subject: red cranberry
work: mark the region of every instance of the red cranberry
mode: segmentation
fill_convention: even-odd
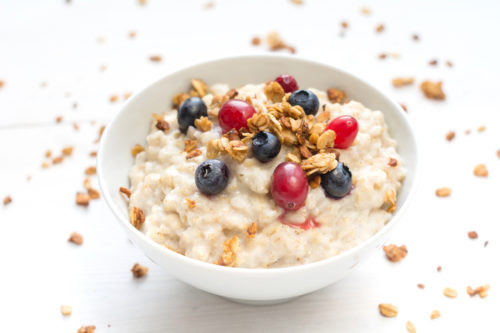
[[[272,189],[271,187],[272,196],[277,205],[278,205],[286,210],[297,210],[303,206],[308,194],[308,183],[306,175],[299,165],[291,162],[283,162],[275,168],[272,178]]]
[[[336,118],[331,121],[328,125],[326,129],[330,129],[335,131],[336,135],[335,144],[335,148],[345,149],[352,145],[357,135],[358,131],[358,123],[356,119],[348,115],[344,115]]]
[[[274,80],[279,83],[286,93],[293,92],[299,89],[298,85],[294,77],[290,75],[284,74],[279,76]]]
[[[222,105],[221,109],[219,111],[218,116],[219,124],[223,131],[225,133],[234,128],[238,131],[242,128],[248,129],[247,120],[253,116],[256,112],[253,106],[244,101],[236,99],[231,99]]]

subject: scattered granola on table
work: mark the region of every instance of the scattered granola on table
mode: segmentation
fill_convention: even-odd
[[[72,307],[68,305],[61,305],[60,309],[61,313],[63,316],[67,316],[71,315],[72,311]]]
[[[135,263],[132,268],[131,271],[132,272],[134,277],[136,278],[140,278],[145,276],[148,272],[149,268],[145,266]]]
[[[397,262],[403,259],[407,255],[408,251],[405,245],[399,246],[399,247],[394,244],[391,244],[384,246],[383,249],[385,253],[388,260],[392,262]]]
[[[439,311],[437,310],[433,310],[431,313],[430,318],[432,319],[436,319],[440,317],[441,315]]]
[[[486,177],[488,176],[488,172],[487,168],[485,164],[478,164],[474,169],[474,175],[478,176],[479,177]]]
[[[489,284],[485,284],[487,285],[480,286],[476,288],[473,288],[469,286],[467,286],[466,290],[468,294],[471,297],[475,297],[473,296],[478,295],[482,298],[484,298],[488,296],[488,292],[490,288],[490,286]]]
[[[83,237],[80,233],[76,232],[72,232],[68,240],[68,242],[69,242],[73,243],[77,245],[81,245],[83,242]]]
[[[271,51],[275,51],[285,49],[289,51],[290,53],[294,54],[296,51],[294,47],[289,45],[283,41],[283,40],[277,32],[272,32],[267,35],[266,40],[267,43]]]
[[[77,333],[94,333],[96,329],[96,326],[92,325],[88,326],[83,326],[78,329]]]
[[[415,82],[413,81],[415,81],[413,77],[397,77],[399,78],[394,78],[392,81],[392,83],[394,87],[401,87],[411,85]]]
[[[378,306],[380,313],[385,317],[393,317],[397,316],[398,312],[398,310],[396,306],[392,304],[386,303],[382,303],[378,305]]]
[[[453,131],[451,131],[447,133],[445,137],[447,141],[452,141],[455,137],[455,132]]]
[[[450,196],[452,192],[451,188],[447,187],[442,187],[437,189],[436,188],[435,195],[439,197],[446,197]]]
[[[3,201],[3,205],[5,206],[9,205],[12,201],[12,197],[11,196],[7,196],[5,197],[4,197]]]
[[[421,90],[428,99],[441,100],[445,100],[446,96],[442,89],[442,82],[424,81],[422,83],[420,87]]]
[[[448,287],[447,287],[443,289],[443,295],[450,298],[456,298],[457,296],[457,291],[455,289]]]
[[[471,239],[477,239],[478,237],[478,235],[476,231],[469,231],[468,233],[468,237]]]

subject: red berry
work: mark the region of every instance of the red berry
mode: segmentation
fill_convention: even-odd
[[[308,191],[308,183],[306,175],[299,165],[291,162],[283,162],[275,168],[272,178],[272,189],[271,187],[272,196],[277,205],[278,205],[286,210],[296,210],[302,207],[307,197]]]
[[[336,133],[335,148],[345,149],[352,145],[357,135],[358,131],[358,123],[356,119],[348,115],[344,115],[336,118],[331,121],[328,125],[326,129],[331,129]]]
[[[253,106],[244,101],[236,99],[231,99],[222,105],[221,109],[219,111],[218,116],[219,124],[223,131],[225,133],[234,128],[239,131],[242,127],[248,129],[247,120],[253,116],[256,112]]]
[[[290,75],[284,74],[279,76],[274,80],[279,83],[286,93],[293,92],[299,89],[299,87],[294,77]]]

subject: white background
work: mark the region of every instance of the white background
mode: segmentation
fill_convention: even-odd
[[[406,320],[411,320],[420,332],[498,332],[500,228],[500,159],[495,155],[500,146],[500,109],[499,105],[500,49],[498,43],[500,2],[494,1],[332,1],[306,0],[302,7],[286,1],[215,1],[213,9],[203,9],[204,1],[171,1],[149,0],[145,7],[135,1],[73,0],[69,6],[62,0],[35,1],[1,0],[0,5],[0,79],[6,83],[0,90],[0,198],[11,194],[13,203],[0,209],[0,324],[4,332],[75,332],[82,324],[97,325],[97,332],[272,331],[301,332],[404,332]],[[283,305],[256,307],[236,304],[180,283],[150,261],[128,241],[103,200],[93,201],[88,209],[74,205],[75,192],[83,190],[84,168],[96,164],[89,152],[96,149],[97,130],[119,110],[121,102],[109,103],[109,95],[138,91],[141,87],[173,70],[213,57],[268,52],[266,46],[254,47],[249,42],[254,35],[262,36],[277,29],[288,43],[296,47],[298,56],[323,61],[347,70],[371,82],[395,100],[407,104],[410,118],[418,134],[423,173],[416,198],[405,217],[390,238],[393,243],[407,245],[410,254],[400,263],[390,263],[378,252],[354,273],[332,286]],[[441,103],[424,99],[417,85],[396,90],[390,82],[394,76],[415,76],[419,84],[423,79],[443,80],[447,101]],[[57,153],[67,144],[75,147],[74,155],[61,164],[44,171],[40,168],[46,148]],[[466,285],[476,286],[491,283],[490,295],[485,299],[471,298],[465,292]],[[400,309],[397,318],[382,318],[376,306],[382,302],[394,303]],[[146,278],[136,281],[129,270],[136,261],[151,268]],[[491,175],[484,180],[471,173],[477,163],[486,163]],[[445,185],[454,189],[451,198],[436,198],[433,190]],[[83,233],[84,243],[80,248],[66,241],[72,231]],[[446,285],[458,289],[458,298],[450,300],[441,294]],[[73,315],[64,319],[58,310],[61,303],[73,306]],[[380,52],[397,52],[400,58],[377,59]],[[449,129],[458,132],[453,143],[443,139]],[[341,20],[350,22],[343,38],[339,36]],[[147,59],[155,53],[163,56],[162,63],[152,63]],[[431,321],[428,315],[437,308],[443,317]],[[360,14],[361,6],[372,8],[371,17]],[[467,231],[477,230],[479,239],[468,240]],[[387,28],[379,35],[374,30],[380,22]],[[439,59],[438,66],[428,66],[430,59]],[[138,32],[134,40],[128,38],[129,30]],[[420,34],[420,43],[411,39],[412,33]],[[476,128],[486,124],[487,130],[479,134]],[[454,63],[453,69],[443,65],[447,59]],[[65,119],[59,125],[54,120],[59,114]],[[81,126],[77,133],[71,126],[75,121]],[[417,283],[425,284],[425,290],[417,289]],[[101,64],[109,68],[101,73]]]

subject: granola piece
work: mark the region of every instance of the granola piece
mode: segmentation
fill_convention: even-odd
[[[328,122],[330,119],[330,112],[325,111],[325,112],[320,113],[316,118],[317,125],[319,123],[321,123]],[[326,129],[326,125],[325,123],[325,127]]]
[[[4,87],[5,83],[4,81],[0,80],[0,88]]]
[[[468,237],[471,239],[477,239],[478,237],[478,235],[476,231],[469,231],[468,233]]]
[[[158,119],[156,124],[155,127],[159,130],[163,131],[164,132],[168,131],[170,128],[170,126],[168,122],[162,119]]]
[[[386,211],[390,213],[393,213],[396,209],[397,207],[396,194],[394,190],[391,189],[384,193],[384,204],[386,207]]]
[[[138,144],[134,146],[131,151],[132,156],[135,157],[141,152],[144,151],[144,147],[141,145]]]
[[[433,59],[429,61],[429,65],[434,66],[436,66],[438,64],[438,60],[437,59]]]
[[[97,328],[93,325],[89,325],[91,326],[82,326],[78,329],[77,333],[94,333],[94,332],[96,329]]]
[[[286,156],[286,161],[292,162],[298,164],[302,163],[301,162],[301,158],[297,155],[292,153],[288,153]]]
[[[188,160],[196,157],[201,155],[202,154],[201,150],[197,149],[194,150],[186,154],[186,160]]]
[[[149,59],[151,62],[155,62],[158,63],[162,61],[162,56],[160,55],[151,55],[149,58]]]
[[[12,200],[11,196],[8,196],[4,197],[3,201],[3,205],[6,206],[12,202]]]
[[[318,188],[321,184],[321,176],[319,175],[315,175],[309,182],[309,186],[313,189]]]
[[[451,195],[451,188],[446,187],[443,187],[436,189],[435,194],[439,197],[447,197]]]
[[[110,96],[109,101],[112,103],[116,102],[117,100],[118,102],[118,95],[114,94]]]
[[[129,199],[132,193],[130,190],[130,189],[124,187],[120,187],[119,190],[119,192],[123,194],[128,197]]]
[[[378,59],[383,60],[387,58],[387,54],[385,53],[381,53],[378,55]]]
[[[89,177],[86,177],[84,180],[83,184],[85,189],[87,189],[87,190],[92,187],[91,180]]]
[[[45,155],[46,158],[50,158],[52,155],[52,154],[51,150],[46,150],[44,155]]]
[[[406,112],[408,112],[408,109],[406,105],[402,103],[400,103],[401,108]]]
[[[447,133],[445,137],[447,141],[452,141],[455,137],[455,132],[453,131],[451,131]]]
[[[85,169],[85,174],[88,175],[95,175],[96,173],[96,167],[94,166],[90,166]]]
[[[392,167],[396,167],[398,164],[398,163],[397,159],[391,157],[389,160],[388,165]]]
[[[417,287],[421,289],[424,289],[425,287],[425,285],[420,283],[416,285],[418,286]]]
[[[362,7],[360,10],[361,14],[368,16],[371,15],[371,9],[367,7]]]
[[[148,272],[149,268],[145,266],[138,264],[140,263],[135,263],[132,268],[131,271],[132,272],[134,277],[136,278],[140,278],[145,276]]]
[[[230,239],[224,241],[223,246],[223,252],[220,256],[219,260],[217,261],[217,265],[234,267],[236,265],[237,261],[237,252],[238,252],[240,248],[239,243],[239,238],[235,235]]]
[[[450,298],[456,298],[457,296],[457,292],[456,290],[452,288],[447,287],[443,289],[443,295]]]
[[[76,204],[82,206],[88,206],[90,201],[90,197],[88,194],[84,193],[76,193]]]
[[[231,140],[233,141],[229,141],[229,144],[226,151],[228,152],[231,157],[241,163],[246,158],[248,151],[248,146],[243,143],[242,141],[238,140]]]
[[[433,310],[431,313],[430,318],[432,319],[436,319],[440,317],[441,315],[439,311],[437,310]]]
[[[306,175],[310,175],[315,173],[319,173],[323,174],[335,169],[338,163],[336,159],[336,155],[331,153],[319,153],[301,162],[301,167],[306,173]]]
[[[477,130],[478,132],[482,132],[486,130],[487,127],[484,125],[482,125],[478,127]]]
[[[488,176],[488,172],[487,168],[485,164],[478,164],[474,169],[474,175],[478,176],[479,177],[486,177]]]
[[[72,155],[73,151],[74,148],[71,146],[67,146],[62,149],[62,153],[64,156],[68,156]]]
[[[255,235],[257,231],[257,224],[254,222],[252,222],[250,226],[247,228],[246,235],[249,238],[255,238]]]
[[[295,48],[291,46],[286,44],[281,38],[277,32],[272,32],[267,35],[266,40],[267,43],[271,51],[275,51],[283,49],[285,49],[289,51],[293,54],[296,52]]]
[[[308,136],[309,130],[309,126],[305,119],[303,117],[300,121],[300,125],[297,129],[296,132],[296,136],[297,140],[300,145],[304,145],[306,143]]]
[[[396,87],[401,87],[409,85],[412,85],[414,82],[414,78],[412,77],[400,77],[398,78],[394,78],[392,81],[393,86]]]
[[[60,311],[63,316],[67,316],[71,315],[72,311],[72,307],[68,305],[61,305],[60,310]]]
[[[437,272],[441,272],[442,271],[442,267],[440,266],[437,267]]]
[[[312,157],[312,153],[310,151],[307,147],[308,146],[303,145],[299,147],[299,151],[302,157],[306,159]]]
[[[56,157],[52,159],[52,162],[55,166],[55,164],[59,164],[63,162],[63,156],[59,156],[57,157]]]
[[[183,93],[178,93],[173,96],[172,101],[173,106],[179,106],[186,100],[190,97],[189,94],[182,92]]]
[[[408,251],[405,245],[399,246],[398,248],[398,246],[394,244],[390,244],[385,246],[384,245],[383,249],[385,253],[388,260],[392,262],[397,262],[401,260],[406,257]]]
[[[255,46],[257,46],[261,44],[261,40],[260,38],[256,36],[257,37],[253,37],[251,41],[251,44]]]
[[[145,217],[144,213],[141,209],[137,207],[133,207],[131,211],[130,212],[130,221],[133,226],[137,229],[140,230],[142,226],[145,221]]]
[[[445,100],[446,96],[442,89],[442,83],[441,81],[437,82],[433,82],[428,80],[423,82],[422,83],[420,87],[421,90],[428,99],[441,100]]]
[[[328,129],[328,130],[322,133],[319,137],[316,144],[317,148],[320,149],[330,148],[334,147],[334,143],[336,138],[336,133],[332,130]]]
[[[472,287],[468,286],[467,287],[467,293],[472,297],[476,295],[478,295],[482,298],[484,298],[488,296],[488,291],[490,287],[489,284],[485,284],[487,285],[476,287],[478,288],[473,289]]]
[[[197,119],[195,119],[194,123],[196,128],[201,131],[203,132],[207,132],[208,131],[212,128],[212,122],[207,118],[209,117],[202,116],[201,118]]]
[[[375,31],[378,33],[380,33],[384,31],[385,29],[385,28],[384,24],[380,24],[376,27]]]
[[[190,152],[194,150],[197,146],[198,142],[196,139],[192,140],[193,139],[186,139],[184,145],[184,151],[189,153]]]
[[[382,315],[386,317],[394,317],[398,314],[398,310],[396,306],[392,304],[386,303],[382,303],[378,305],[379,310]]]
[[[406,327],[407,331],[410,333],[416,333],[416,328],[414,324],[412,322],[408,321],[407,320]]]
[[[186,202],[187,202],[188,208],[190,208],[191,209],[196,207],[196,203],[195,201],[188,198],[185,198]]]
[[[346,21],[341,21],[341,28],[346,29],[349,27],[349,23]]]
[[[63,119],[63,117],[64,116],[60,115],[58,116],[57,116],[55,120],[57,124],[58,123],[61,123]]]
[[[334,88],[331,88],[327,89],[327,95],[330,102],[335,103],[341,103],[346,99],[346,95],[344,91]]]
[[[105,129],[105,125],[103,125],[99,128],[98,132],[98,136],[94,142],[94,143],[98,143],[100,140],[102,136]]]
[[[95,200],[100,198],[100,194],[99,191],[93,188],[89,188],[88,189],[87,188],[88,194],[91,200]]]
[[[200,79],[193,79],[192,78],[191,83],[194,89],[198,94],[199,97],[204,97],[207,93],[208,86],[205,82]]]
[[[42,162],[41,166],[44,170],[45,169],[50,167],[50,164],[46,162]]]
[[[206,150],[206,155],[208,159],[212,159],[217,157],[225,150],[221,142],[223,139],[228,140],[225,138],[220,138],[222,139],[218,139],[210,140],[207,145]]]
[[[73,243],[77,245],[81,245],[83,242],[83,237],[80,233],[76,232],[72,232],[68,240],[68,242],[69,242]]]
[[[266,96],[267,99],[274,103],[278,103],[281,102],[285,94],[284,90],[278,82],[274,81],[270,81],[265,87],[264,92]]]
[[[224,137],[228,139],[230,141],[236,140],[240,140],[240,137],[238,132],[233,128],[226,133],[221,136]]]
[[[222,98],[222,103],[227,102],[227,101],[235,98],[238,94],[237,90],[233,89],[230,89],[230,90],[226,92],[224,96]]]
[[[500,157],[500,150],[497,150],[496,154],[499,159]]]
[[[418,34],[414,34],[413,33],[412,38],[414,41],[419,41],[420,40],[420,36]]]
[[[301,5],[303,4],[303,0],[290,0],[291,2],[292,3],[296,5]]]

